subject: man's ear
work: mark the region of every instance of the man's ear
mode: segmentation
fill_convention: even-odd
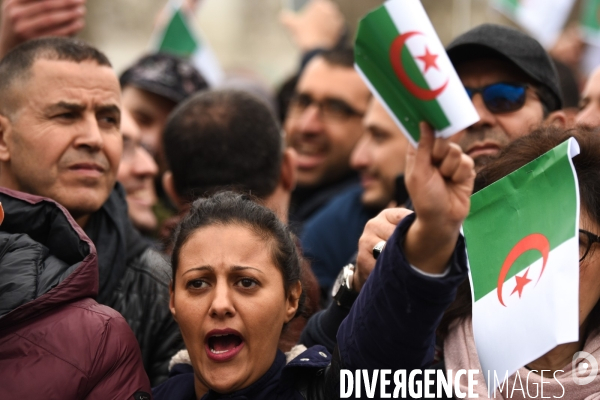
[[[171,171],[167,170],[163,175],[162,180],[163,187],[165,191],[168,196],[178,209],[181,209],[183,203],[180,197],[177,193],[174,186],[173,176]]]
[[[552,125],[556,126],[560,128],[566,128],[567,126],[567,117],[564,111],[562,110],[558,110],[553,112],[548,115],[544,122],[544,125],[550,126]]]
[[[288,147],[283,153],[281,168],[280,183],[283,189],[290,192],[294,190],[296,186],[297,178],[297,162],[298,156],[296,152],[292,147]]]
[[[12,127],[10,120],[5,115],[0,115],[0,162],[8,162],[10,159],[10,152],[7,143],[8,138],[11,133]]]

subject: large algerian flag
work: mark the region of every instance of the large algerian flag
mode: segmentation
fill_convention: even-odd
[[[182,8],[181,1],[171,0],[166,4],[166,12],[168,16],[166,25],[158,28],[153,34],[152,45],[153,51],[174,54],[186,58],[190,58],[195,67],[199,70],[210,85],[215,86],[219,84],[223,78],[223,72],[215,56],[207,42],[201,33],[195,29],[192,21],[192,17]]]
[[[487,380],[488,370],[493,383],[494,370],[501,381],[507,372],[509,377],[518,369],[541,356],[559,344],[576,341],[579,337],[578,305],[579,259],[578,225],[579,217],[579,192],[576,174],[571,159],[580,152],[576,139],[571,138],[545,154],[472,196],[470,213],[463,225],[467,248],[473,303],[473,331],[483,374]]]
[[[533,36],[546,48],[550,48],[556,41],[567,19],[574,4],[575,0],[492,0],[492,6],[514,21],[525,29]]]
[[[390,0],[361,19],[355,44],[355,56],[356,68],[374,94],[378,98],[414,146],[419,140],[419,122],[426,121],[435,128],[437,136],[448,137],[477,122],[479,118],[440,41],[419,0]]]
[[[585,0],[582,5],[582,11],[580,21],[580,28],[586,41],[597,46],[600,45],[600,0]]]

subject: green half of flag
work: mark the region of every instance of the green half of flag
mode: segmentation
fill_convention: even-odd
[[[594,32],[600,33],[600,0],[585,0],[582,6],[582,10],[580,22],[583,27],[588,30]]]
[[[472,196],[470,213],[463,225],[471,273],[474,301],[478,300],[490,292],[496,289],[501,268],[510,251],[523,239],[532,234],[541,234],[548,239],[550,251],[575,236],[577,220],[577,183],[571,165],[568,140],[560,145]],[[528,250],[515,260],[507,274],[505,280],[509,279],[542,257],[538,250]]]
[[[181,9],[177,9],[174,13],[170,21],[166,27],[162,38],[158,47],[158,51],[169,53],[185,57],[188,57],[199,50],[199,44],[187,24],[186,18]]]
[[[520,7],[520,0],[494,0],[493,3],[494,7],[506,14],[512,18],[516,16],[518,8]]]
[[[383,100],[414,139],[419,140],[419,122],[426,120],[437,130],[442,130],[451,124],[437,100],[421,100],[415,97],[399,80],[390,61],[390,49],[394,41],[401,33],[394,23],[387,11],[386,7],[382,6],[371,13],[361,21],[358,31],[355,46],[355,59],[356,63]],[[404,70],[410,79],[419,87],[425,89],[430,89],[420,69],[406,45],[400,55]]]

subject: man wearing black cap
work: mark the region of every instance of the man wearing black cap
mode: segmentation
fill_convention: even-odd
[[[551,59],[543,48],[536,40],[525,34],[514,29],[498,25],[484,24],[468,31],[451,42],[447,48],[448,54],[480,117],[479,121],[454,137],[465,153],[472,157],[478,170],[488,161],[499,153],[500,149],[518,137],[528,134],[532,129],[544,122],[564,125],[566,119],[562,109],[562,100],[557,73]]]

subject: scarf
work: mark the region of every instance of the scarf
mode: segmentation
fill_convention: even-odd
[[[477,384],[473,392],[478,394],[480,399],[491,399],[488,396],[486,383],[477,354],[472,328],[471,318],[467,318],[452,327],[444,343],[444,354],[446,369],[454,371],[461,369],[476,369],[480,371],[475,377]],[[563,372],[553,374],[544,375],[544,385],[543,394],[545,398],[560,398],[572,400],[600,400],[600,374],[590,383],[586,385],[578,385],[573,380],[572,362],[562,368]],[[492,394],[492,399],[517,399],[542,398],[541,390],[542,376],[523,367],[510,377],[502,390]],[[589,335],[583,350],[591,354],[596,360],[600,360],[600,331],[596,331]],[[460,389],[463,393],[468,393],[468,384],[466,376],[461,376]],[[588,373],[581,373],[580,378],[586,377]],[[498,378],[504,379],[504,375]]]
[[[84,230],[95,246],[98,254],[99,280],[99,293],[96,300],[103,305],[110,299],[112,293],[118,286],[126,270],[127,265],[146,249],[149,245],[135,229],[129,219],[125,193],[121,185],[118,182],[107,200],[98,211],[92,214]]]

